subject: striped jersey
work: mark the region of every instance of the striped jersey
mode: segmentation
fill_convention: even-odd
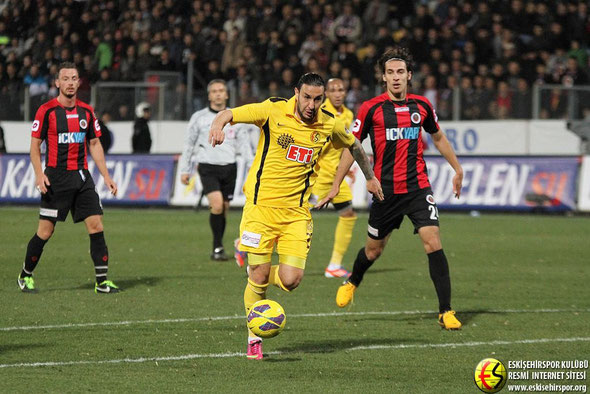
[[[233,117],[232,123],[246,123],[255,124],[260,127],[261,133],[255,157],[244,185],[244,192],[248,201],[261,206],[286,208],[307,206],[311,189],[317,176],[314,169],[318,158],[326,144],[331,140],[336,148],[348,147],[354,144],[355,139],[351,133],[345,129],[344,124],[326,109],[319,109],[315,122],[311,124],[304,123],[295,116],[296,106],[296,95],[289,100],[282,98],[270,98],[261,103],[249,104],[231,109]]]
[[[46,167],[70,170],[88,169],[87,158],[87,141],[101,136],[100,127],[91,106],[77,99],[74,107],[68,108],[61,105],[56,98],[41,105],[37,111],[32,127],[32,137],[45,140],[47,148],[46,161]]]
[[[429,187],[426,165],[423,157],[424,145],[421,135],[422,127],[427,133],[434,134],[440,130],[436,114],[429,100],[423,96],[408,94],[404,101],[393,101],[386,93],[364,102],[361,106],[352,128],[355,137],[362,141],[369,135],[374,153],[374,162],[373,167],[375,175],[380,182],[385,196],[406,193]]]

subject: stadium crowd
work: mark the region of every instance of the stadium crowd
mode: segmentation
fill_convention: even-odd
[[[78,96],[87,102],[90,98],[90,86],[98,81],[143,81],[146,70],[181,72],[183,80],[178,89],[186,89],[188,64],[192,61],[195,69],[192,84],[195,90],[202,89],[214,78],[225,78],[237,94],[237,105],[257,101],[268,96],[291,97],[293,84],[303,72],[316,72],[324,77],[342,77],[348,90],[345,104],[353,110],[381,89],[376,60],[386,48],[396,45],[409,46],[416,62],[412,90],[429,98],[441,119],[451,119],[453,91],[459,87],[461,94],[460,119],[531,118],[532,84],[589,85],[590,17],[587,0],[552,1],[512,0],[461,1],[425,0],[410,2],[380,0],[320,1],[270,0],[128,0],[3,0],[0,4],[0,120],[23,119],[23,90],[28,86],[33,110],[46,99],[58,94],[52,80],[61,61],[74,61],[80,69],[82,84]],[[563,118],[567,114],[566,93],[556,88],[543,98],[541,118]],[[131,120],[134,111],[123,103],[113,110],[113,120]]]

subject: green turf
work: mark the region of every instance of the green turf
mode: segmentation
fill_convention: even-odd
[[[232,263],[209,262],[210,236],[206,211],[143,209],[134,210],[107,208],[104,223],[110,257],[110,278],[127,291],[116,295],[94,295],[92,264],[89,255],[89,241],[83,224],[60,223],[35,273],[39,294],[22,294],[15,285],[28,241],[36,229],[38,208],[1,207],[0,218],[0,328],[21,327],[17,330],[0,330],[0,392],[238,392],[412,392],[477,393],[472,373],[479,360],[492,356],[504,360],[562,360],[589,359],[590,341],[534,343],[513,343],[525,340],[590,337],[589,217],[558,217],[484,214],[476,218],[461,214],[442,213],[441,229],[444,248],[450,263],[453,287],[453,305],[465,326],[460,332],[443,332],[435,322],[436,297],[428,272],[427,258],[408,221],[394,234],[384,254],[366,276],[352,308],[338,309],[333,301],[340,280],[323,278],[324,267],[330,256],[336,216],[332,211],[315,214],[314,237],[305,277],[300,287],[290,295],[271,288],[267,295],[281,303],[287,312],[287,327],[280,336],[264,342],[264,351],[273,353],[260,362],[246,360],[244,355],[245,339],[242,296],[246,280],[245,271]],[[367,214],[361,213],[345,263],[349,267],[365,238]],[[230,212],[225,243],[228,249],[236,235],[241,212]],[[97,361],[188,356],[192,359],[107,363]],[[72,327],[23,330],[24,326],[69,325]],[[8,366],[15,363],[68,363],[47,366]],[[90,323],[115,323],[130,320],[128,325],[84,325]],[[301,314],[336,313],[328,316],[301,316]],[[561,311],[533,312],[542,309],[555,309]],[[428,345],[460,344],[448,347]]]

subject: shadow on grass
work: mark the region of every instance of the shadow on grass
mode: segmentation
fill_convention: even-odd
[[[368,275],[372,274],[376,274],[388,272],[395,272],[404,271],[404,269],[398,268],[379,268],[375,269],[372,269],[368,270],[366,274]],[[306,272],[305,276],[324,276],[324,271],[322,270],[323,271],[310,272]],[[335,278],[333,279],[337,279],[339,278]]]
[[[279,355],[274,355],[270,354],[272,355],[265,355],[263,359],[264,362],[270,362],[274,363],[283,362],[297,362],[302,360],[302,358],[296,357],[282,357]]]
[[[7,353],[16,352],[27,351],[31,350],[35,348],[43,348],[48,346],[47,344],[35,343],[29,343],[27,344],[18,344],[4,345],[0,345],[0,355],[9,354]]]
[[[366,275],[376,274],[388,272],[398,272],[405,271],[404,269],[400,268],[370,268],[366,273]]]
[[[298,359],[296,357],[292,357],[294,353],[335,353],[350,350],[356,348],[360,348],[376,346],[393,346],[412,343],[419,344],[423,342],[419,340],[410,340],[406,338],[404,340],[388,339],[360,338],[348,339],[341,339],[314,341],[312,340],[294,343],[291,345],[276,349],[282,353],[290,353],[290,358],[294,361]]]
[[[161,277],[148,276],[150,277],[139,277],[131,279],[121,279],[114,280],[112,281],[124,291],[131,288],[142,285],[150,287],[157,286],[159,282],[167,278]],[[86,283],[80,285],[76,287],[71,287],[65,288],[65,287],[49,289],[44,291],[50,292],[53,291],[65,291],[88,290],[94,290],[94,283]]]
[[[438,313],[434,312],[425,312],[423,313],[413,313],[373,315],[356,316],[352,315],[348,317],[345,316],[347,321],[354,322],[377,321],[402,321],[411,324],[416,324],[420,322],[433,320],[434,322],[438,317]],[[467,311],[458,311],[456,316],[464,326],[470,323],[473,319],[479,315],[495,314],[496,315],[505,315],[506,313],[500,311],[486,310],[469,310]]]

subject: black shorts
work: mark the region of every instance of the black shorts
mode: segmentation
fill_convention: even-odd
[[[409,217],[413,224],[415,229],[416,234],[419,228],[427,226],[439,226],[438,214],[438,210],[430,187],[413,192],[386,197],[384,201],[373,200],[369,215],[368,226],[368,236],[373,239],[380,240],[385,238],[395,229],[399,229],[405,214]]]
[[[235,187],[237,172],[237,164],[219,165],[200,163],[198,166],[198,172],[203,188],[203,194],[206,195],[215,191],[221,191],[224,201],[232,201]]]
[[[91,176],[88,170],[65,170],[52,168],[48,167],[45,171],[50,183],[47,193],[41,195],[40,212],[40,218],[54,222],[59,221],[65,221],[70,210],[72,211],[72,216],[74,223],[80,222],[93,215],[102,215],[103,212],[99,197],[95,189],[95,185]]]

